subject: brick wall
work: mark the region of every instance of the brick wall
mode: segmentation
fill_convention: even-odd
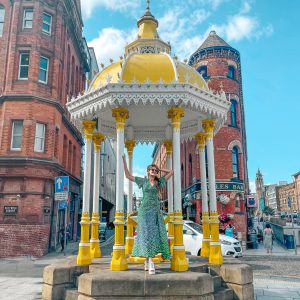
[[[0,257],[10,257],[26,255],[32,255],[36,257],[40,257],[47,253],[47,248],[49,240],[49,225],[31,225],[21,224],[23,225],[15,224],[0,224]]]
[[[10,242],[1,243],[2,251],[11,255],[21,255],[33,251],[33,255],[39,256],[47,252],[50,236],[50,226],[55,227],[56,214],[57,210],[52,211],[54,206],[53,185],[55,176],[66,175],[70,176],[74,192],[78,195],[80,182],[81,149],[82,141],[79,132],[72,126],[65,106],[67,98],[84,90],[85,80],[86,64],[81,41],[82,35],[82,23],[79,11],[73,6],[73,2],[69,0],[46,1],[38,0],[33,1],[9,0],[2,0],[1,3],[5,8],[4,34],[0,39],[0,102],[0,226],[7,228],[11,227],[12,233]],[[14,120],[23,120],[23,125],[21,150],[15,151],[11,149],[12,124]],[[36,131],[36,123],[46,124],[44,152],[36,152],[34,148]],[[21,51],[27,51],[29,55],[29,71],[27,80],[19,80],[19,59]],[[38,81],[41,55],[49,58],[48,83],[42,83]],[[52,15],[52,25],[51,34],[45,34],[42,30],[43,12]],[[32,28],[23,29],[23,17],[25,8],[33,8]],[[18,213],[14,216],[8,216],[4,214],[4,206],[14,205],[18,206]],[[50,207],[50,214],[44,214],[44,206]],[[53,227],[51,238],[58,233]],[[9,252],[11,247],[15,247],[19,250]],[[17,229],[19,227],[20,234],[14,234]],[[8,234],[4,239],[10,239]],[[77,228],[77,214],[75,218]]]

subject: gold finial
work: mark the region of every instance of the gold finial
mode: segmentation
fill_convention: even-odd
[[[147,2],[147,5],[146,10],[149,11],[150,11],[150,0],[145,1]]]
[[[101,68],[104,68],[105,65],[102,63],[100,64]]]

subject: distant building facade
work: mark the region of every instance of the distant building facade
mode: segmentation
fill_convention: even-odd
[[[279,204],[279,208],[280,212],[290,212],[297,211],[298,209],[298,205],[296,201],[295,188],[295,184],[294,182],[289,184],[277,187],[278,200]],[[291,202],[291,207],[289,207],[289,198]]]
[[[80,0],[33,1],[9,0],[0,0],[0,170],[0,256],[32,255],[41,256],[59,243],[59,229],[64,226],[65,210],[61,210],[54,198],[54,178],[61,175],[70,177],[70,194],[67,221],[70,226],[71,239],[75,239],[77,235],[78,212],[80,199],[81,171],[80,167],[82,140],[81,136],[69,120],[65,105],[68,98],[85,90],[86,74],[89,70],[87,46],[82,36],[82,24]]]

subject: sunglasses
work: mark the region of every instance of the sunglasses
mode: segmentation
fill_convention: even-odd
[[[152,169],[149,169],[149,171],[152,171],[156,173],[160,173],[158,172],[160,171],[154,168],[150,168]]]

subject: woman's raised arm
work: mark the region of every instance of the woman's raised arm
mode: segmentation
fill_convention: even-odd
[[[134,182],[135,180],[134,176],[131,174],[130,173],[128,169],[125,155],[122,156],[124,166],[124,170],[126,178]]]
[[[159,170],[166,173],[165,178],[167,180],[168,180],[172,177],[174,173],[173,170],[161,169]]]

